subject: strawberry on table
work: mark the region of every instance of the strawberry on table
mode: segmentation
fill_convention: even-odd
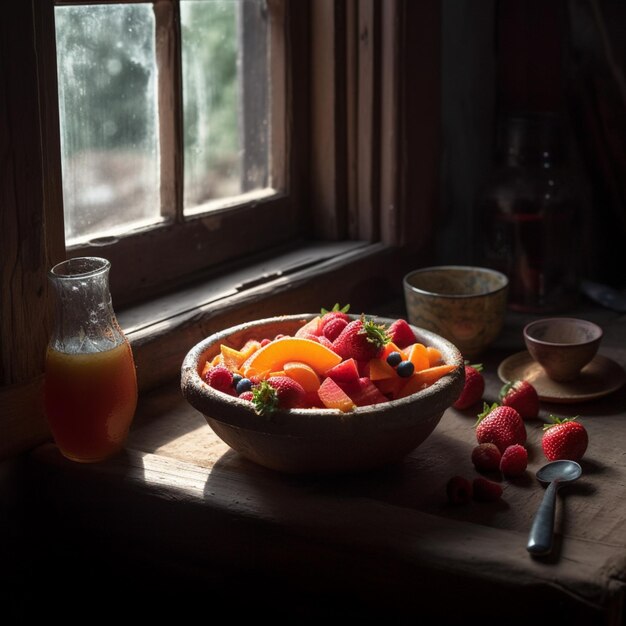
[[[476,364],[472,365],[465,363],[465,382],[464,387],[460,395],[452,406],[461,410],[466,409],[476,404],[482,399],[485,388],[485,381],[482,372],[482,364]]]
[[[545,457],[550,461],[564,459],[578,461],[582,458],[585,453],[588,446],[588,434],[585,428],[580,422],[576,421],[577,417],[569,418],[560,418],[550,415],[552,423],[544,425],[544,431],[542,439],[542,447]]]
[[[495,402],[491,407],[485,403],[483,412],[478,415],[478,419],[476,427],[476,436],[478,443],[494,443],[502,453],[510,446],[517,443],[523,445],[526,443],[527,435],[524,422],[519,413],[511,407],[499,405]]]
[[[533,419],[537,417],[539,412],[539,398],[535,387],[527,381],[522,380],[506,383],[501,389],[499,395],[501,405],[510,406],[517,410],[523,419]]]

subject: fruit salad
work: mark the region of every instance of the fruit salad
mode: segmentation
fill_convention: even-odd
[[[211,387],[225,394],[252,402],[258,414],[267,414],[277,409],[310,408],[328,408],[348,412],[358,407],[377,404],[411,395],[429,386],[455,369],[455,365],[445,364],[439,351],[418,341],[406,319],[397,319],[387,326],[369,319],[363,314],[355,319],[348,314],[348,307],[335,306],[331,311],[323,310],[293,334],[250,339],[238,349],[222,344],[219,353],[206,363],[201,373],[202,379]]]

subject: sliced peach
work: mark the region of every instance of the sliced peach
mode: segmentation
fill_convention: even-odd
[[[414,373],[407,381],[398,391],[396,395],[396,399],[404,398],[423,389],[429,386],[424,382]]]
[[[322,374],[342,360],[340,356],[325,346],[315,341],[299,337],[285,337],[269,343],[252,354],[243,364],[241,368],[243,375],[248,376],[251,369],[257,372],[268,370],[282,370],[285,363],[291,361],[297,361],[305,363],[314,369],[316,373]]]
[[[433,384],[443,376],[452,372],[457,366],[450,364],[443,364],[441,365],[433,366],[420,371],[415,372],[414,376],[418,377],[423,382],[429,385]]]
[[[244,345],[241,349],[241,352],[244,356],[244,361],[251,356],[252,352],[253,353],[261,347],[261,342],[257,340],[253,339],[249,339]]]
[[[389,354],[393,352],[397,352],[401,355],[403,360],[406,360],[407,356],[404,350],[401,350],[397,345],[390,341],[383,347],[383,350],[379,358],[382,360],[386,360]]]
[[[391,378],[399,378],[395,369],[384,360],[375,358],[370,360],[369,365],[369,376],[372,381],[378,381]]]
[[[300,337],[305,336],[309,334],[316,335],[320,334],[319,326],[320,326],[321,317],[317,316],[306,323],[296,331],[295,336]]]
[[[405,397],[423,389],[433,384],[443,376],[453,371],[457,367],[454,365],[446,364],[431,367],[415,372],[408,380],[404,387],[402,387],[397,396],[399,398]]]
[[[430,366],[439,365],[442,359],[442,355],[440,351],[436,348],[432,346],[427,346],[427,350],[429,361]]]
[[[220,351],[223,364],[232,371],[238,370],[246,358],[245,354],[240,351],[223,344],[220,347]]]
[[[394,378],[390,378],[382,379],[375,381],[375,383],[381,392],[392,399],[396,398],[401,388],[408,382],[404,379],[396,375]]]
[[[405,349],[407,356],[407,360],[412,362],[416,372],[430,367],[430,363],[426,346],[421,343],[417,342]]]
[[[320,386],[320,378],[312,367],[305,363],[297,361],[290,361],[285,363],[283,367],[285,375],[291,378],[300,384],[304,388],[305,392],[314,392],[318,390]]]

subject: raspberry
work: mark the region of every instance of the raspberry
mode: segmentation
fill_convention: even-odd
[[[222,365],[216,365],[207,372],[206,381],[208,385],[215,389],[231,395],[234,393],[233,386],[233,375],[229,369]]]
[[[334,341],[348,324],[349,318],[345,318],[341,317],[333,317],[326,322],[323,326],[322,332],[325,337],[331,341]]]
[[[476,501],[485,502],[492,502],[498,500],[502,496],[503,490],[501,485],[495,482],[489,480],[483,477],[478,477],[473,480],[472,489],[473,497]]]
[[[472,451],[471,460],[478,471],[497,471],[500,467],[501,454],[500,451],[496,445],[492,443],[483,443],[476,446]]]
[[[522,475],[526,471],[528,460],[528,453],[525,447],[519,444],[515,444],[506,448],[502,455],[500,463],[500,469],[504,475],[513,477]]]
[[[252,401],[253,399],[253,394],[252,390],[248,390],[250,391],[245,391],[239,395],[239,398],[245,400]]]
[[[466,478],[459,476],[454,476],[448,480],[446,487],[446,491],[449,502],[453,504],[466,504],[472,499],[472,484]]]

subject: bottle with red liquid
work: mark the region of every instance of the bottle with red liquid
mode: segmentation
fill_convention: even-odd
[[[569,168],[567,136],[562,118],[552,114],[526,114],[506,118],[500,126],[497,144],[497,166],[478,200],[476,241],[481,264],[504,272],[509,278],[509,307],[514,310],[541,313],[565,311],[575,306],[578,297],[579,275],[580,235],[579,212],[576,200],[574,183]]]

